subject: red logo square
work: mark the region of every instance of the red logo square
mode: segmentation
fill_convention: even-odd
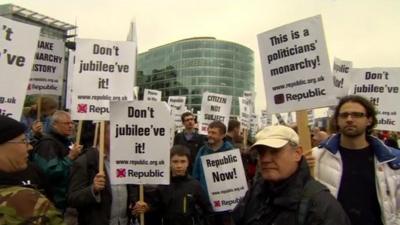
[[[87,104],[78,104],[77,107],[77,112],[80,113],[87,113]]]
[[[213,204],[214,202],[214,207],[221,207],[221,205],[220,201],[214,201]]]
[[[117,178],[120,177],[126,177],[126,169],[122,168],[116,170],[117,174]]]

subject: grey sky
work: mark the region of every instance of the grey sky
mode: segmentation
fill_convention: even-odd
[[[76,21],[79,28],[78,33],[79,37],[112,40],[125,40],[127,35],[129,23],[133,17],[136,21],[139,53],[154,47],[182,39],[198,36],[212,36],[220,39],[239,43],[253,49],[255,56],[255,76],[257,96],[256,110],[264,109],[266,105],[265,101],[256,35],[260,33],[279,26],[319,14],[322,16],[330,60],[336,57],[353,62],[354,67],[400,67],[400,0],[158,0],[115,0],[111,1],[97,0],[0,0],[0,3],[12,3],[72,24]]]

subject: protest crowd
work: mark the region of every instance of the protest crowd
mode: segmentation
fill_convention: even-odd
[[[129,88],[118,86],[114,92],[107,92],[115,101],[105,98],[87,102],[79,100],[79,96],[100,96],[105,93],[86,93],[88,88],[80,84],[79,76],[97,71],[89,69],[92,61],[79,54],[79,46],[99,46],[104,43],[84,39],[77,42],[76,58],[89,63],[74,67],[72,105],[67,109],[59,96],[46,94],[31,95],[29,102],[7,110],[15,114],[0,115],[0,224],[132,225],[142,224],[153,225],[307,225],[400,225],[400,139],[397,127],[383,127],[379,113],[387,109],[381,108],[359,93],[335,96],[328,105],[332,111],[325,126],[308,123],[307,118],[298,116],[295,121],[281,121],[252,125],[247,111],[237,116],[230,115],[232,96],[206,92],[203,96],[207,101],[200,112],[193,112],[187,109],[176,111],[159,100],[149,101],[129,96],[121,91],[132,92],[132,82],[134,72],[128,64],[112,69],[113,63],[98,67],[105,73],[120,73],[122,80]],[[284,112],[311,110],[319,106],[307,103],[313,98],[321,98],[318,102],[326,102],[328,90],[321,81],[320,87],[297,95],[272,93],[266,91],[268,102],[271,106],[269,114]],[[320,49],[316,41],[308,45],[308,59],[303,62],[281,66],[285,59],[277,53],[262,52],[269,62],[263,73],[277,77],[291,72],[295,74],[311,68],[323,73],[324,54],[320,52],[318,58],[314,59],[315,49]],[[116,58],[135,53],[132,43],[112,42],[120,47]],[[276,35],[265,32],[258,37],[273,40],[271,46],[283,44],[267,35]],[[248,109],[254,108],[254,103],[248,99],[241,99]],[[309,32],[318,30],[310,25]],[[181,118],[174,121],[172,114]],[[313,21],[319,21],[320,17],[313,17]],[[260,45],[260,51],[267,49]]]

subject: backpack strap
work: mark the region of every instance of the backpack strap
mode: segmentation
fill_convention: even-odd
[[[306,220],[307,215],[311,204],[311,200],[313,196],[323,191],[329,191],[326,187],[317,181],[313,179],[309,179],[311,180],[308,180],[304,187],[301,200],[299,205],[298,212],[298,225],[304,225]]]

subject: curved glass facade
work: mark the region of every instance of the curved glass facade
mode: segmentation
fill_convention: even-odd
[[[242,96],[244,91],[254,91],[254,55],[252,50],[236,43],[218,40],[206,37],[204,38],[194,38],[182,40],[158,47],[138,55],[137,78],[137,84],[140,88],[139,97],[141,100],[144,88],[158,90],[162,91],[162,100],[167,102],[168,96],[187,96],[186,102],[188,109],[193,109],[195,113],[201,108],[201,103],[202,93],[207,91],[217,93],[233,96],[232,108],[231,115],[239,115],[239,105],[237,97]]]

